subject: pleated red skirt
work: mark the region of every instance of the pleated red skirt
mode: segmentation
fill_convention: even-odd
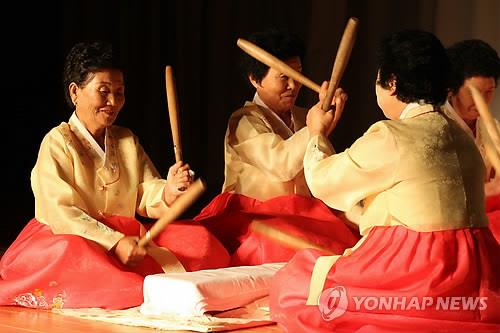
[[[274,277],[270,290],[271,317],[288,332],[371,332],[500,332],[500,247],[488,228],[477,228],[430,232],[416,232],[401,226],[393,227],[377,227],[372,229],[363,244],[350,255],[340,257],[329,272],[318,305],[306,305],[312,272],[317,258],[323,254],[317,250],[305,250],[300,252]]]
[[[260,201],[243,195],[229,193],[225,192],[214,198],[200,213],[195,219],[213,233],[224,245],[231,255],[231,266],[250,265],[256,265],[275,262],[287,262],[294,256],[297,250],[267,237],[256,231],[252,227],[252,222],[256,220],[261,221],[274,228],[327,249],[335,253],[341,254],[345,249],[353,246],[360,238],[359,233],[351,229],[337,216],[335,212],[318,199],[294,195],[281,196],[264,201]]]
[[[143,280],[146,275],[164,272],[152,257],[146,256],[140,264],[134,267],[125,266],[112,254],[96,243],[74,235],[53,234],[50,227],[33,219],[25,227],[0,260],[0,305],[18,305],[28,307],[49,309],[55,307],[73,308],[94,307],[113,309],[122,309],[140,305],[143,301]],[[171,224],[154,240],[157,245],[167,248],[174,254],[188,271],[225,267],[229,264],[229,255],[220,242],[201,225],[194,222],[176,222]],[[141,224],[133,218],[114,216],[101,221],[112,228],[130,236],[139,236]]]

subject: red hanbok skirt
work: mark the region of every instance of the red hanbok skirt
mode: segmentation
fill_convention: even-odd
[[[143,301],[143,282],[145,275],[163,273],[162,268],[150,256],[146,256],[140,264],[134,267],[125,266],[112,254],[96,243],[75,235],[54,234],[48,226],[32,219],[22,231],[0,260],[0,305],[19,305],[28,307],[49,309],[56,307],[73,308],[96,307],[112,309],[121,309],[140,305]],[[194,222],[176,222],[171,224],[154,240],[157,245],[167,248],[176,255],[187,271],[225,267],[229,264],[229,255],[220,242],[201,225]],[[141,224],[133,218],[114,216],[101,221],[112,228],[129,236],[139,236]]]
[[[353,246],[360,238],[359,233],[350,228],[339,218],[337,213],[331,209],[318,199],[294,195],[281,196],[264,201],[260,201],[243,195],[229,193],[225,192],[215,197],[200,213],[195,219],[213,233],[223,244],[231,255],[231,266],[250,265],[256,265],[275,262],[288,262],[298,250],[266,237],[252,228],[252,222],[256,220],[261,221],[278,230],[305,240],[337,254],[342,254],[345,249]]]
[[[364,242],[350,256],[341,256],[329,271],[318,305],[305,305],[309,292],[311,275],[317,258],[323,254],[317,250],[305,250],[300,252],[274,276],[270,290],[271,317],[288,332],[312,333],[337,332],[500,332],[500,246],[488,228],[476,228],[430,232],[416,232],[401,226],[393,227],[377,227],[372,229]]]

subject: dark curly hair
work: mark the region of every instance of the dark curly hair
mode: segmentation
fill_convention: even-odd
[[[405,30],[389,34],[384,37],[377,52],[377,65],[379,76],[377,83],[387,90],[393,80],[397,83],[395,93],[398,99],[404,103],[423,102],[438,106],[444,103],[447,95],[447,81],[450,65],[445,49],[439,39],[431,33],[418,30]]]
[[[65,60],[63,72],[63,82],[66,100],[69,106],[74,107],[68,90],[68,85],[72,82],[76,83],[79,87],[84,87],[92,78],[95,72],[105,69],[117,69],[124,72],[124,68],[111,44],[103,41],[92,41],[90,42],[81,42],[74,45],[69,52]]]
[[[448,87],[450,91],[454,94],[458,93],[459,88],[461,87],[466,79],[476,76],[491,78],[495,79],[495,85],[497,85],[500,72],[500,62],[499,57],[495,49],[485,42],[477,39],[471,39],[458,42],[447,48],[447,53],[451,63],[451,70]]]
[[[299,57],[302,63],[305,52],[305,48],[301,40],[294,34],[285,30],[275,28],[271,28],[263,31],[254,33],[249,36],[247,40],[258,46],[281,60],[287,60],[294,57]],[[245,53],[243,53],[240,64],[242,68],[246,78],[251,77],[259,83],[266,75],[269,69],[269,67]]]

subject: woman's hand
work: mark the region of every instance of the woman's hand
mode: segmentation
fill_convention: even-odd
[[[139,238],[134,236],[125,236],[119,240],[113,249],[115,254],[120,261],[124,264],[130,266],[134,266],[141,262],[147,253],[144,247],[139,246],[138,243]]]
[[[333,130],[341,117],[347,99],[347,95],[342,88],[337,88],[335,92],[334,97],[332,100],[332,108],[328,111],[322,110],[321,106],[326,96],[328,87],[328,82],[324,81],[319,94],[319,102],[310,109],[307,115],[307,126],[311,136],[318,135],[320,134],[328,137]]]
[[[176,199],[179,196],[190,186],[192,182],[192,178],[189,165],[179,161],[169,168],[169,171],[167,177],[167,183],[164,190],[164,199],[166,203],[170,206]]]

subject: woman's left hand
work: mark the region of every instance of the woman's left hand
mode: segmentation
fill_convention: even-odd
[[[169,168],[169,171],[167,177],[167,183],[164,190],[164,198],[166,203],[170,206],[176,199],[180,195],[190,186],[192,182],[192,178],[189,165],[179,161]]]

